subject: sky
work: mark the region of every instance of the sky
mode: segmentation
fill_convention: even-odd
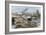
[[[36,10],[39,10],[39,14],[41,10],[41,8],[39,7],[34,7],[22,6],[11,6],[12,13],[18,12],[19,13],[24,12],[24,10],[27,9],[25,12],[32,13],[32,12],[36,12]]]

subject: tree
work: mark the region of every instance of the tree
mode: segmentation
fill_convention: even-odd
[[[30,8],[25,8],[22,12],[22,15],[26,14],[24,13]]]
[[[37,14],[37,17],[40,18],[40,15],[39,10],[36,10]]]

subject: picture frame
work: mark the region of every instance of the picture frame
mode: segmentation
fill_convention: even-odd
[[[44,17],[46,16],[44,14],[45,13],[45,4],[44,3],[39,3],[39,2],[23,2],[23,1],[5,1],[5,32],[6,34],[18,34],[18,33],[33,33],[33,32],[44,32],[45,29],[45,22],[44,21],[45,21],[45,18]],[[34,26],[28,26],[28,25],[25,25],[24,27],[22,23],[22,26],[19,25],[17,26],[17,22],[15,22],[15,29],[14,26],[13,26],[13,28],[12,28],[12,25],[14,25],[14,24],[11,24],[14,23],[14,20],[12,19],[14,17],[16,18],[14,15],[14,12],[16,15],[17,13],[15,13],[16,11],[19,12],[19,14],[17,16],[20,15],[21,16],[20,14],[21,14],[26,11],[25,15],[26,14],[26,18],[25,18],[26,21],[25,22],[27,22],[30,25],[29,22],[26,19],[27,18],[32,24],[31,17],[33,18],[34,16],[32,17],[32,13],[28,11],[32,11],[33,13],[35,13],[34,15],[37,17],[38,20],[38,16],[35,15],[37,13],[33,12],[33,11],[37,10],[38,12],[37,14],[40,13],[40,16],[41,18],[39,19],[39,21],[38,21],[40,23],[40,27],[37,27],[35,28]],[[29,16],[28,13],[31,14],[30,16],[30,20],[29,17],[27,17],[27,15]],[[18,18],[18,17],[17,17],[17,20],[21,21]],[[36,26],[36,23],[35,23],[35,26]],[[22,10],[23,12],[21,12]],[[38,22],[37,25],[38,25]],[[28,9],[29,8],[29,10]],[[39,12],[39,11],[41,11]],[[35,20],[33,22],[35,21]],[[37,22],[37,20],[36,21]],[[37,9],[38,9],[38,10]],[[21,12],[21,13],[20,13]],[[27,13],[27,14],[26,13]],[[23,16],[23,15],[22,15]],[[24,20],[23,20],[24,21]],[[24,23],[25,24],[25,23]],[[32,28],[33,27],[33,28]]]

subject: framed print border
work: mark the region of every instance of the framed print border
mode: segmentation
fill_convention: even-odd
[[[17,1],[5,1],[5,33],[8,34],[16,34],[23,33],[27,33],[38,32],[44,32],[45,30],[45,14],[44,16],[45,12],[45,3],[35,2],[29,2]],[[10,3],[15,4],[28,4],[39,5],[43,5],[43,30],[39,30],[31,31],[25,31],[13,32],[9,32],[9,5]]]

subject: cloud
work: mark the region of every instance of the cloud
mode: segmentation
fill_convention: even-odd
[[[12,6],[11,9],[13,13],[18,12],[19,13],[23,12],[26,8],[28,9],[24,12],[30,12],[28,13],[36,12],[36,10],[39,10],[39,13],[41,11],[40,7],[32,7],[20,6]]]

